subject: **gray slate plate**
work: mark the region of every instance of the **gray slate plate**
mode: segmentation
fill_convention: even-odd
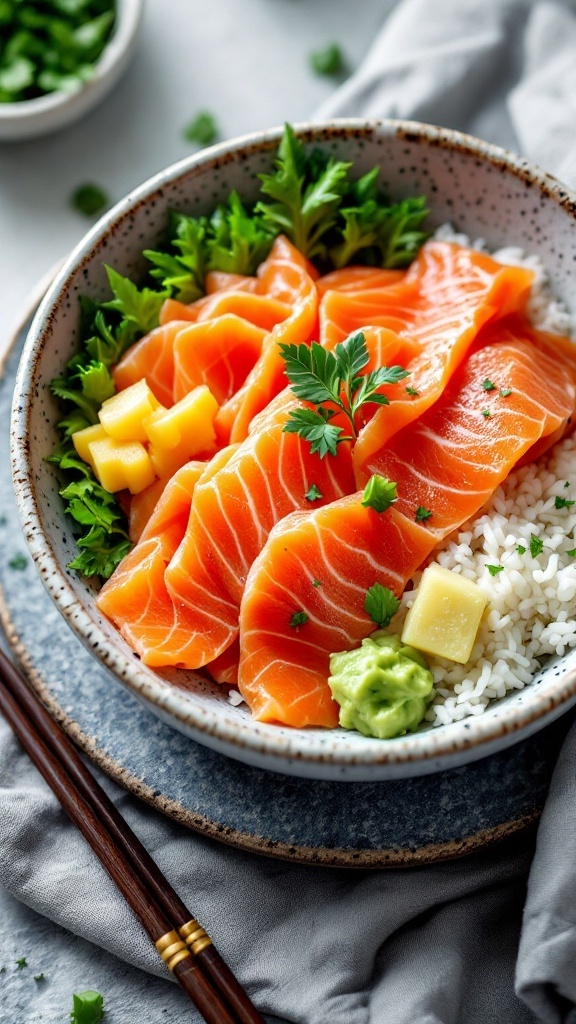
[[[573,711],[530,738],[486,759],[449,771],[392,782],[335,783],[284,777],[240,764],[199,745],[159,721],[92,658],[59,615],[28,556],[12,494],[8,448],[8,428],[16,365],[28,324],[17,335],[0,382],[0,617],[15,655],[52,714],[91,759],[111,777],[158,810],[197,831],[243,849],[288,860],[327,866],[374,868],[425,863],[459,856],[510,834],[538,820],[560,744],[574,716]]]

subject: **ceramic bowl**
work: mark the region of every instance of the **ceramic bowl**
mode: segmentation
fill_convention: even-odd
[[[117,12],[116,25],[110,40],[95,66],[93,77],[75,92],[54,92],[34,99],[11,103],[0,103],[0,141],[18,141],[40,136],[60,129],[76,121],[106,97],[126,69],[135,49],[143,12],[144,0],[117,0]]]
[[[123,273],[143,274],[142,249],[155,246],[164,231],[169,208],[205,214],[234,189],[250,201],[258,191],[258,174],[271,169],[281,130],[275,129],[211,148],[160,173],[110,210],[83,240],[58,275],[38,311],[26,343],[16,383],[12,429],[13,475],[25,536],[47,589],[74,631],[100,661],[163,720],[203,744],[252,765],[312,778],[359,780],[391,779],[437,771],[481,758],[530,735],[563,713],[576,701],[576,652],[548,664],[529,686],[491,705],[482,716],[383,742],[342,730],[292,729],[253,721],[245,706],[232,707],[221,689],[195,673],[172,671],[156,672],[141,663],[95,606],[95,586],[65,568],[75,554],[70,522],[64,517],[57,474],[45,459],[57,442],[55,424],[60,416],[47,386],[77,348],[79,295],[107,298],[104,260]],[[509,243],[540,254],[550,274],[557,295],[576,314],[576,293],[573,282],[576,253],[576,200],[556,180],[509,153],[460,133],[415,123],[343,121],[298,128],[303,140],[353,162],[358,174],[381,164],[381,186],[393,197],[426,193],[432,208],[432,227],[451,220],[456,228],[475,238],[483,237],[492,249]]]

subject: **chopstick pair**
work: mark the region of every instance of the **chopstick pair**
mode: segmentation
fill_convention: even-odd
[[[154,943],[161,957],[208,1024],[264,1024],[263,1019],[214,946],[211,939],[197,922],[81,759],[71,742],[38,699],[17,669],[0,648],[0,710],[33,762],[113,880]]]

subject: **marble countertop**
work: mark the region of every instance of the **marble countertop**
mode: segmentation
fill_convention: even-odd
[[[0,355],[5,351],[16,325],[21,321],[39,281],[69,252],[91,224],[71,207],[70,196],[77,186],[88,181],[101,185],[113,203],[161,168],[187,155],[193,147],[183,139],[183,130],[199,110],[211,110],[218,122],[222,139],[288,121],[306,120],[335,87],[334,81],[313,75],[308,62],[309,52],[336,40],[342,47],[352,70],[361,60],[394,0],[241,0],[148,0],[140,44],[132,66],[109,98],[75,126],[50,136],[27,142],[0,145]],[[0,887],[0,969],[0,1018],[12,1024],[57,1024],[68,1019],[73,992],[92,987],[106,995],[107,1024],[172,1024],[200,1019],[174,984],[146,975],[61,929],[15,900]],[[28,966],[18,971],[15,961],[24,955]],[[6,727],[0,726],[0,742],[8,740]]]

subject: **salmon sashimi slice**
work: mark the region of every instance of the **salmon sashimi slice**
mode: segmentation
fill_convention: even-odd
[[[178,664],[184,660],[189,634],[185,608],[176,608],[167,591],[164,580],[165,569],[184,536],[194,488],[206,468],[206,463],[192,461],[178,471],[166,486],[136,546],[130,551],[98,594],[97,607],[115,623],[121,634],[146,664],[157,666]]]
[[[265,330],[233,314],[223,314],[215,319],[199,322],[183,328],[176,336],[173,347],[173,401],[177,402],[184,397],[195,387],[206,384],[220,406],[235,393],[244,381],[260,355],[263,340],[266,335]]]
[[[229,624],[237,627],[239,606],[250,567],[266,542],[269,532],[278,521],[295,510],[328,503],[350,491],[354,486],[349,443],[339,444],[337,457],[323,460],[311,454],[309,444],[296,435],[283,432],[288,410],[300,406],[288,389],[275,401],[275,412],[265,411],[261,430],[252,432],[217,473],[205,476],[196,488],[185,537],[166,570],[166,584],[175,602],[190,608],[190,616],[198,616],[198,657],[193,656],[193,648],[189,648],[189,668],[201,667],[222,652],[217,649],[208,657],[209,641],[202,635],[201,621],[205,615],[205,607],[212,608],[213,596],[209,590],[203,598],[199,592],[208,572],[214,587],[229,596],[225,615],[231,603],[235,613]],[[307,498],[314,483],[321,497]]]
[[[396,482],[398,493],[396,508],[413,520],[418,508],[431,511],[427,524],[440,539],[478,511],[513,467],[529,451],[539,454],[563,433],[575,407],[575,391],[571,365],[542,349],[535,358],[534,346],[523,338],[519,324],[518,329],[508,328],[503,335],[494,328],[490,335],[499,335],[501,340],[475,351],[455,374],[440,400],[419,419],[392,437],[371,462],[369,470]],[[482,385],[484,381],[493,382],[494,388],[487,392]],[[541,441],[537,450],[532,447]]]
[[[140,538],[155,509],[162,494],[168,482],[168,478],[157,479],[146,488],[137,494],[130,496],[129,505],[127,512],[129,525],[129,534],[131,541],[135,544]]]
[[[188,326],[187,321],[175,320],[153,330],[129,348],[121,359],[111,371],[116,390],[121,391],[145,378],[156,399],[163,405],[170,407],[173,403],[172,393],[173,387],[174,363],[173,350],[175,338],[181,329]]]
[[[251,421],[286,385],[285,366],[279,347],[279,343],[308,342],[317,329],[318,298],[314,280],[310,273],[310,264],[285,237],[279,236],[275,241],[270,255],[263,269],[262,280],[273,293],[281,296],[283,301],[290,302],[291,314],[282,322],[277,324],[263,343],[261,355],[242,386],[231,399],[220,408],[215,423],[219,438],[223,441],[241,442],[247,437]]]
[[[317,282],[318,293],[321,299],[328,291],[345,292],[354,292],[385,288],[402,280],[406,272],[402,270],[384,269],[360,265],[356,266],[352,265],[329,273],[319,278]]]
[[[218,683],[233,686],[237,686],[238,678],[240,651],[238,638],[227,649],[207,666],[209,672],[212,678]]]
[[[328,683],[330,652],[352,648],[376,628],[364,608],[367,589],[378,581],[400,596],[408,579],[432,550],[437,540],[423,526],[407,520],[392,507],[381,515],[361,505],[362,492],[343,498],[311,513],[293,513],[276,526],[250,572],[240,612],[240,639],[241,655],[238,686],[257,721],[278,721],[295,727],[314,726],[335,727],[338,723],[338,706],[332,699]],[[308,619],[302,625],[291,625],[295,613],[304,612]]]

